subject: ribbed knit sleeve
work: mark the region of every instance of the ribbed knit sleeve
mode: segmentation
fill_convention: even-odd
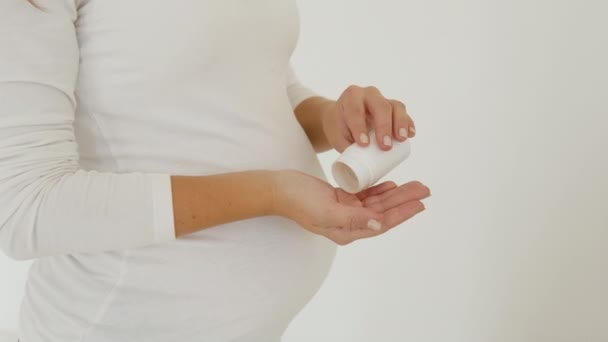
[[[74,24],[78,16],[74,0],[43,1],[44,11],[38,10],[23,0],[0,0],[0,246],[7,255],[17,259],[27,259],[59,254],[90,253],[145,246],[175,239],[170,177],[166,174],[136,173],[107,173],[80,169],[78,152],[73,126],[76,102],[75,89],[79,66],[79,50]]]
[[[293,109],[294,109],[303,101],[311,97],[318,96],[315,92],[306,86],[301,83],[296,74],[292,66],[290,66],[288,72],[287,87],[287,91],[290,102]]]

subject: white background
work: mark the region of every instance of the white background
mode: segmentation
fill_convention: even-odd
[[[341,247],[331,275],[311,303],[295,319],[285,335],[284,342],[322,341],[515,342],[608,342],[608,145],[603,134],[608,128],[608,3],[604,0],[461,0],[301,0],[302,34],[294,60],[301,79],[320,93],[335,98],[349,84],[376,85],[388,96],[404,100],[417,123],[419,135],[413,142],[411,158],[388,177],[400,183],[419,178],[434,190],[425,213],[381,237]],[[27,263],[17,263],[0,256],[0,329],[14,329]],[[334,152],[320,156],[326,169],[336,156]]]

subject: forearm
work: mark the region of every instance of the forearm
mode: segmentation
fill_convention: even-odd
[[[335,105],[335,101],[330,100],[323,97],[316,96],[318,97],[312,97],[301,102],[295,109],[295,114],[297,119],[307,135],[316,152],[319,153],[332,149],[323,128],[323,123],[324,117],[329,111],[332,106]]]
[[[222,224],[261,216],[272,215],[274,211],[274,203],[273,196],[274,182],[277,172],[273,171],[260,170],[258,171],[248,171],[207,176],[172,176],[171,179],[176,237],[183,236],[203,229]]]

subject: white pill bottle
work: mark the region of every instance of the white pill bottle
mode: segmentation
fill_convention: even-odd
[[[402,142],[393,139],[393,145],[391,149],[387,151],[381,150],[377,143],[375,134],[372,130],[369,135],[370,139],[370,143],[366,147],[362,147],[355,143],[348,147],[337,159],[332,165],[332,174],[339,187],[350,193],[356,193],[366,189],[373,185],[397,166],[408,158],[411,151],[409,140]]]

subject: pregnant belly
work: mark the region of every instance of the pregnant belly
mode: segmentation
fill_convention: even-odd
[[[169,244],[132,251],[128,259],[128,272],[109,307],[102,325],[111,326],[113,330],[132,329],[133,325],[149,326],[160,331],[181,331],[184,338],[204,331],[207,338],[218,336],[233,338],[269,334],[279,336],[299,310],[309,301],[319,288],[326,276],[333,261],[336,245],[324,238],[307,232],[292,222],[276,216],[242,221],[205,230]],[[123,317],[130,317],[127,322]]]
[[[26,340],[61,340],[70,334],[77,340],[86,331],[88,336],[82,341],[104,341],[123,342],[137,340],[152,342],[159,341],[225,341],[260,342],[277,341],[292,319],[317,292],[330,270],[337,248],[335,244],[324,237],[312,234],[291,221],[281,217],[272,216],[240,221],[207,229],[165,244],[121,252],[53,257],[39,260],[31,270],[28,282],[28,294],[22,307],[22,329]],[[51,320],[48,325],[32,327],[35,322]]]
[[[266,341],[280,335],[289,322],[317,291],[328,273],[336,252],[336,245],[327,239],[309,232],[288,219],[273,216],[240,221],[207,229],[165,244],[129,251],[122,266],[117,267],[117,281],[93,299],[75,297],[71,293],[66,301],[89,301],[101,310],[98,321],[91,331],[91,341],[121,341],[136,329],[141,341],[168,341],[233,340],[256,341],[255,336],[270,337]],[[275,108],[257,106],[241,107],[236,109],[208,106],[189,106],[200,110],[189,112],[181,111],[178,116],[167,117],[168,109],[158,106],[148,108],[146,120],[121,116],[119,121],[99,119],[105,129],[103,142],[112,153],[105,153],[96,136],[86,120],[81,121],[79,138],[83,167],[103,171],[117,167],[123,172],[161,172],[176,175],[204,175],[258,169],[293,169],[324,178],[317,156],[284,98]],[[81,258],[82,271],[94,274],[102,271]]]

